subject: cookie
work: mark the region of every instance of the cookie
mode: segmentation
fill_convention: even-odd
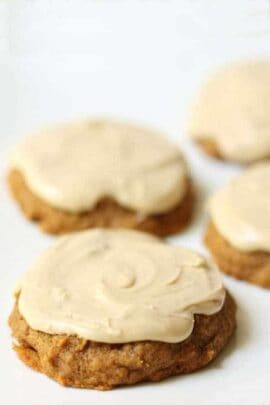
[[[8,323],[17,342],[14,347],[21,360],[31,367],[67,386],[105,390],[121,385],[129,385],[144,381],[159,381],[171,376],[189,373],[207,365],[224,347],[235,330],[236,322],[235,318],[236,306],[233,299],[223,287],[220,273],[201,256],[195,252],[166,244],[159,239],[144,233],[125,230],[117,231],[96,229],[60,237],[37,261],[19,282],[16,291],[16,302]]]
[[[193,332],[184,342],[171,344],[160,342],[148,341],[120,344],[105,344],[79,338],[75,336],[61,335],[52,335],[32,329],[19,313],[17,306],[15,306],[9,320],[13,335],[19,343],[14,345],[14,349],[21,360],[28,366],[54,379],[62,385],[83,388],[93,388],[101,390],[108,390],[120,385],[129,385],[144,381],[150,381],[157,382],[172,376],[190,373],[203,367],[213,360],[228,342],[235,328],[235,304],[231,296],[227,294],[225,303],[221,311],[211,316],[201,315],[195,315],[195,322]]]
[[[55,234],[81,230],[94,227],[123,228],[137,229],[163,236],[180,231],[188,224],[192,216],[194,197],[191,181],[183,156],[176,146],[172,145],[161,135],[145,129],[113,121],[87,121],[72,123],[28,137],[12,151],[8,183],[12,193],[27,217],[38,222],[44,231]]]
[[[41,229],[47,233],[54,234],[62,234],[74,231],[78,231],[96,227],[136,229],[142,231],[152,233],[158,236],[165,236],[177,233],[183,230],[191,221],[195,199],[191,181],[187,179],[186,191],[185,195],[179,205],[167,213],[152,215],[144,215],[120,206],[116,201],[106,198],[97,203],[93,209],[79,213],[70,213],[51,206],[41,199],[30,190],[20,172],[16,170],[11,170],[8,176],[8,184],[13,196],[18,202],[26,217],[39,223]]]
[[[269,214],[270,192],[270,163],[260,163],[250,168],[230,182],[213,196],[209,199],[208,208],[211,223],[208,226],[205,236],[205,242],[221,270],[237,278],[242,279],[266,288],[270,288],[270,218]]]
[[[188,131],[190,135],[207,154],[220,159],[237,162],[245,164],[262,160],[270,156],[270,123],[269,119],[270,109],[270,61],[257,61],[255,62],[244,62],[225,67],[214,73],[202,87],[194,103],[190,116]]]
[[[217,264],[221,270],[229,275],[241,280],[244,280],[265,288],[270,288],[270,253],[261,251],[248,252],[244,252],[232,246],[217,230],[213,223],[209,223],[206,230],[204,238],[205,243],[213,256]]]

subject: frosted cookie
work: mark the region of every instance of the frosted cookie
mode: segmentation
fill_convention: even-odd
[[[191,372],[204,366],[214,359],[227,343],[235,328],[235,303],[223,287],[219,271],[208,264],[204,258],[192,251],[169,245],[150,235],[130,230],[107,230],[95,229],[60,237],[39,259],[19,282],[16,291],[16,303],[9,320],[13,335],[19,344],[13,346],[21,360],[31,367],[68,386],[106,390],[119,385],[128,385],[143,381],[159,381],[170,376]]]
[[[261,163],[252,167],[233,180],[224,188],[215,194],[209,201],[208,208],[211,222],[208,227],[205,237],[206,244],[212,253],[221,270],[233,276],[270,289],[270,170],[270,163]]]
[[[270,157],[270,61],[258,61],[260,62],[236,64],[221,69],[212,75],[201,89],[195,102],[191,115],[188,131],[191,137],[210,155],[220,158],[245,164]]]
[[[39,222],[45,232],[57,234],[94,227],[123,228],[134,228],[161,236],[178,232],[186,226],[191,217],[193,205],[193,196],[190,178],[182,155],[178,148],[159,134],[149,130],[114,121],[90,121],[85,120],[41,132],[25,138],[12,152],[8,180],[12,193],[28,218]]]

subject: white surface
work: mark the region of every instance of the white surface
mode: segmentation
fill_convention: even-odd
[[[206,216],[201,213],[203,201],[214,190],[240,169],[205,158],[183,137],[187,106],[196,87],[209,70],[219,64],[235,58],[270,55],[269,7],[266,0],[211,1],[207,0],[140,0],[49,0],[44,2],[36,0],[0,0],[0,106],[1,110],[0,131],[0,168],[2,175],[0,194],[1,245],[0,306],[0,346],[1,374],[0,383],[1,403],[8,405],[47,405],[126,404],[151,403],[155,404],[226,405],[242,403],[246,405],[270,405],[270,331],[269,292],[226,277],[224,281],[238,301],[238,330],[235,338],[221,356],[209,367],[192,375],[167,380],[159,384],[147,384],[105,392],[63,388],[48,378],[29,369],[18,360],[11,348],[11,340],[6,321],[12,306],[11,292],[18,277],[53,239],[40,233],[38,229],[26,221],[8,195],[4,182],[7,150],[24,132],[48,123],[82,115],[97,114],[128,118],[145,122],[165,130],[173,138],[181,143],[186,153],[200,193],[200,202],[196,219],[188,231],[171,242],[204,250],[201,241]]]

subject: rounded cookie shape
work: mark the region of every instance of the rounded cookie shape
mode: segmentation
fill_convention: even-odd
[[[261,160],[270,156],[270,60],[252,62],[244,62],[225,67],[216,72],[205,84],[201,89],[196,99],[191,113],[188,131],[191,137],[195,139],[205,152],[215,157],[245,163]]]
[[[210,222],[207,227],[204,237],[204,241],[214,258],[214,259],[221,271],[240,280],[244,280],[264,288],[270,288],[270,253],[262,251],[255,251],[249,252],[240,250],[231,245],[220,233],[212,222]]]
[[[93,227],[125,227],[148,231],[160,235],[174,233],[184,227],[190,219],[192,210],[193,200],[190,181],[185,163],[181,153],[176,146],[168,142],[163,136],[150,130],[114,121],[85,120],[80,122],[67,124],[61,127],[42,131],[38,134],[26,137],[24,141],[15,147],[11,156],[11,168],[8,178],[11,191],[29,218],[39,221],[43,229],[50,233],[61,233]]]
[[[250,168],[227,184],[226,186],[211,197],[208,203],[208,209],[211,221],[205,236],[205,240],[207,245],[212,252],[217,262],[222,270],[239,278],[245,279],[262,286],[270,288],[270,213],[269,209],[270,197],[270,163],[260,163]]]
[[[49,334],[32,329],[21,315],[16,304],[9,319],[9,324],[18,344],[14,345],[14,349],[21,360],[27,365],[37,371],[47,375],[63,385],[81,388],[92,388],[100,390],[108,390],[118,386],[129,385],[145,381],[157,382],[173,376],[190,373],[204,367],[213,360],[226,345],[235,330],[236,324],[235,314],[236,306],[231,296],[227,293],[223,307],[218,313],[211,315],[195,315],[194,327],[191,335],[184,341],[180,343],[169,343],[154,341],[147,341],[119,344],[112,344],[100,343],[63,334],[57,335]]]
[[[17,350],[21,358],[29,364],[59,381],[68,385],[102,388],[109,388],[115,385],[132,383],[143,380],[158,380],[174,374],[191,371],[208,363],[224,346],[235,328],[235,307],[231,298],[225,298],[225,293],[218,270],[210,266],[203,257],[192,251],[167,245],[158,239],[135,231],[94,230],[63,237],[50,247],[21,279],[16,290],[17,302],[10,320],[12,330],[20,345]],[[208,355],[197,359],[193,366],[182,360],[183,347],[193,348],[186,358],[198,357],[202,350],[203,332],[193,338],[196,329],[203,327]],[[125,358],[129,369],[137,364],[138,369],[130,379],[131,374],[123,369]],[[108,378],[108,369],[105,362],[114,364],[111,382]],[[46,353],[60,353],[65,357],[50,359]],[[58,348],[49,349],[47,345],[55,343]],[[226,325],[226,333],[222,336],[224,331],[220,324]],[[31,336],[42,344],[31,341]],[[185,344],[192,339],[192,346]],[[148,347],[149,353],[142,354]],[[217,338],[217,345],[212,344]]]
[[[8,184],[13,195],[20,205],[26,217],[33,221],[37,221],[44,232],[52,234],[64,234],[70,232],[100,227],[111,228],[120,228],[135,229],[154,234],[158,236],[165,236],[177,233],[185,228],[189,223],[192,217],[194,202],[195,199],[191,181],[187,178],[186,191],[185,195],[178,206],[166,213],[154,215],[144,215],[123,207],[111,199],[107,198],[102,200],[91,210],[80,213],[69,213],[56,208],[49,205],[32,192],[27,185],[21,173],[16,170],[11,170],[8,176]]]

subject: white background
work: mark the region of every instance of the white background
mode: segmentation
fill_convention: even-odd
[[[201,405],[233,405],[242,402],[246,405],[270,405],[270,337],[269,292],[225,277],[225,282],[238,301],[238,328],[236,336],[228,347],[210,367],[192,375],[167,380],[159,384],[146,384],[104,392],[63,388],[44,376],[30,370],[19,361],[11,349],[11,340],[6,321],[12,305],[12,290],[17,278],[53,239],[40,233],[38,229],[25,220],[9,197],[5,185],[6,160],[9,148],[26,132],[42,125],[82,116],[97,115],[131,119],[162,129],[181,146],[186,153],[199,193],[198,213],[192,225],[184,234],[170,241],[204,251],[201,239],[206,218],[202,211],[205,198],[241,169],[205,158],[184,136],[188,108],[195,90],[212,68],[235,59],[270,56],[270,6],[266,0],[151,0],[0,0],[0,168],[1,172],[0,207],[1,268],[0,273],[0,403],[7,405],[38,405],[135,404],[139,403]]]

